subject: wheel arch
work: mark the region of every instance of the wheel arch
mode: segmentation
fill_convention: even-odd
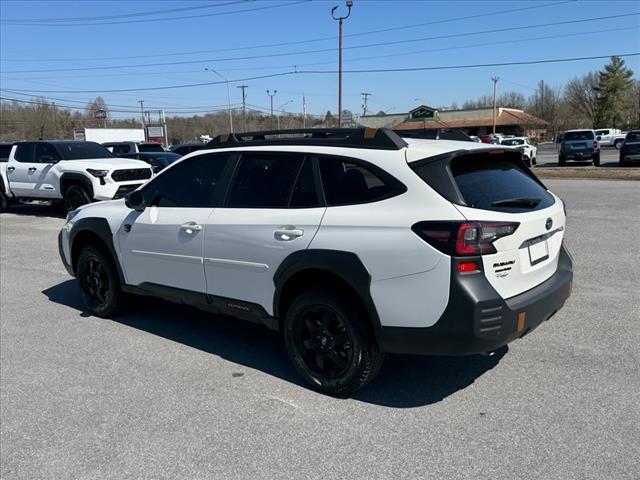
[[[109,225],[106,219],[94,217],[81,219],[74,223],[69,236],[69,245],[71,256],[71,268],[76,272],[77,262],[83,248],[90,246],[95,246],[102,249],[105,253],[110,255],[115,265],[121,283],[124,284],[124,275],[113,244],[113,236]]]
[[[378,338],[381,327],[376,308],[370,293],[371,277],[365,266],[357,255],[351,252],[330,250],[310,249],[292,253],[282,263],[274,275],[275,291],[273,308],[274,316],[278,319],[281,328],[287,310],[297,295],[310,288],[317,287],[326,287],[348,293],[356,298],[370,320],[376,338]]]
[[[60,178],[60,194],[63,198],[68,188],[73,185],[78,185],[82,187],[86,192],[89,196],[90,200],[94,198],[94,193],[93,186],[91,180],[84,175],[80,173],[67,172],[62,174]]]

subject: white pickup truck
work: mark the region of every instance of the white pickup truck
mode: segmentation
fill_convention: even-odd
[[[27,141],[15,143],[12,147],[7,160],[0,162],[0,207],[5,211],[13,201],[26,200],[45,200],[64,203],[66,210],[70,211],[93,201],[108,200],[124,197],[128,193],[134,190],[152,176],[152,171],[149,165],[142,161],[116,157],[96,142],[72,141]]]
[[[597,129],[595,132],[599,142],[600,146],[614,147],[617,149],[621,148],[625,138],[627,132],[623,132],[619,129],[609,128],[604,128],[602,129]]]

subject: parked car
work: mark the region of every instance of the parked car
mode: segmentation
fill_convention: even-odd
[[[531,167],[537,164],[537,147],[533,145],[528,137],[514,137],[502,140],[501,144],[503,145],[515,147],[517,149],[522,152],[523,161],[530,167]]]
[[[627,133],[620,151],[620,156],[619,160],[620,166],[625,166],[640,162],[640,130],[634,130]]]
[[[567,227],[563,204],[523,163],[514,148],[445,140],[404,139],[389,129],[314,129],[249,133],[215,138],[205,148],[180,159],[124,199],[85,206],[70,213],[59,235],[61,260],[69,273],[76,277],[88,310],[99,317],[111,317],[124,307],[124,293],[151,295],[260,323],[281,332],[293,367],[312,387],[329,394],[347,396],[370,382],[380,370],[385,352],[418,354],[463,355],[489,352],[526,335],[557,313],[571,293],[572,261],[562,242]]]
[[[195,142],[193,143],[188,143],[182,144],[172,145],[169,150],[174,153],[181,155],[186,155],[195,151],[202,149],[206,144],[199,142]]]
[[[499,138],[495,135],[491,134],[486,134],[488,135],[480,135],[479,137],[482,143],[491,144],[499,144],[500,142]]]
[[[477,136],[469,136],[470,139],[474,142],[478,143],[482,143],[479,137]]]
[[[181,157],[181,155],[171,152],[144,152],[142,153],[136,153],[120,155],[124,158],[130,158],[144,161],[145,162],[152,166],[154,173],[157,173]]]
[[[0,194],[3,209],[8,208],[10,202],[20,200],[46,200],[63,203],[68,211],[96,200],[109,200],[123,197],[152,176],[151,168],[144,162],[116,157],[99,144],[94,142],[74,141],[28,141],[16,143],[12,148],[7,162],[0,163]]]
[[[118,156],[131,153],[150,152],[165,152],[161,144],[153,142],[106,142],[101,144],[108,150]]]
[[[560,141],[558,162],[560,166],[565,166],[568,160],[577,161],[591,161],[595,167],[600,165],[600,150],[595,130],[581,129],[566,131],[563,135],[561,143]]]
[[[617,129],[609,128],[604,129],[599,129],[595,131],[596,136],[599,137],[598,140],[601,147],[605,146],[610,147],[614,147],[617,149],[621,148],[626,136],[626,132],[622,132],[621,130]]]

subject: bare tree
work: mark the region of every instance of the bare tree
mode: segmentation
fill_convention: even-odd
[[[599,99],[597,89],[599,81],[599,77],[597,72],[591,72],[581,77],[577,77],[570,81],[565,90],[565,98],[571,109],[574,114],[578,115],[578,122],[586,124],[592,128],[597,128],[597,124],[600,116]]]

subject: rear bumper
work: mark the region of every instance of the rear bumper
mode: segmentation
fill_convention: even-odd
[[[622,161],[631,162],[640,162],[640,153],[630,154],[631,153],[627,154],[621,155],[621,159]]]
[[[561,250],[558,266],[555,274],[543,283],[526,292],[506,300],[502,299],[489,283],[484,275],[476,274],[462,274],[452,271],[449,303],[442,316],[434,326],[426,328],[382,327],[379,337],[382,350],[391,353],[442,355],[466,355],[489,352],[527,334],[554,315],[563,305],[570,295],[573,276],[572,259],[563,245]]]
[[[599,154],[599,151],[586,151],[584,152],[577,152],[565,153],[564,156],[566,160],[582,160],[591,159]]]

